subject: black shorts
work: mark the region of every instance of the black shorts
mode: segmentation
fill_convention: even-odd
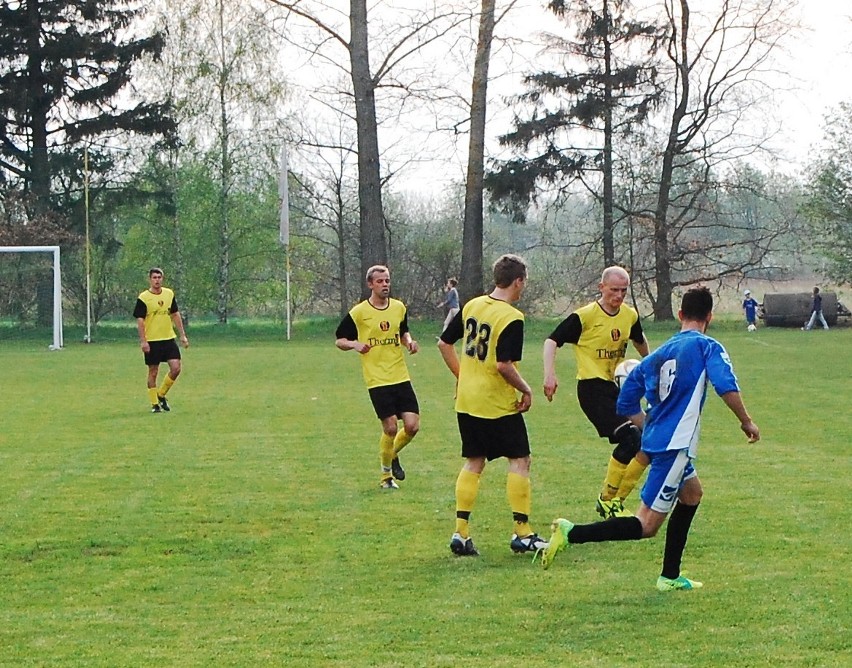
[[[489,461],[502,457],[520,459],[530,455],[529,441],[524,419],[522,414],[518,413],[492,419],[482,418],[459,412],[457,416],[462,443],[462,457],[469,458],[485,457]]]
[[[412,413],[419,414],[419,407],[417,399],[410,381],[406,381],[398,384],[369,388],[368,392],[377,416],[381,420],[395,415],[401,419],[403,413]]]
[[[609,439],[610,443],[616,444],[618,440],[612,437],[617,428],[627,422],[627,418],[616,414],[616,407],[619,391],[618,386],[613,382],[602,379],[597,378],[593,379],[581,380],[577,382],[577,395],[580,406],[584,413],[595,428],[600,437]]]
[[[144,361],[147,366],[154,366],[176,359],[181,359],[180,351],[175,339],[167,339],[169,340],[151,341],[149,343],[150,352],[144,353]]]

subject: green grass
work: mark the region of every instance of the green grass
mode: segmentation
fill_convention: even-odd
[[[719,399],[708,397],[698,465],[706,493],[687,547],[684,568],[706,584],[701,591],[663,595],[654,589],[664,541],[571,546],[547,573],[510,552],[504,462],[489,465],[472,521],[480,559],[455,559],[446,546],[453,530],[454,484],[461,461],[452,404],[453,382],[433,344],[437,323],[416,323],[423,350],[409,361],[422,412],[422,431],[401,458],[410,475],[398,493],[381,493],[377,486],[378,426],[361,379],[357,356],[333,347],[333,322],[295,327],[292,342],[279,333],[244,329],[192,333],[193,346],[185,355],[184,374],[171,392],[173,412],[159,416],[146,413],[145,370],[131,327],[88,347],[66,334],[67,349],[52,353],[37,341],[0,342],[3,383],[0,440],[0,666],[510,666],[651,667],[664,666],[851,666],[850,635],[850,390],[852,329],[809,333],[773,329],[747,335],[740,323],[720,323],[712,331],[731,351],[748,407],[762,430],[762,442],[749,446]],[[590,522],[608,451],[576,406],[571,351],[558,354],[561,387],[553,405],[538,393],[527,419],[533,447],[533,525],[542,534],[556,514]],[[523,372],[537,388],[541,385],[541,343],[554,322],[530,320]],[[649,337],[655,345],[671,334],[673,326],[651,326]]]

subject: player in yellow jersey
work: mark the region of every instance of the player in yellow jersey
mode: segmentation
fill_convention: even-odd
[[[615,446],[610,457],[602,490],[596,503],[596,510],[604,519],[631,514],[622,507],[624,499],[636,485],[648,462],[642,455],[635,459],[640,449],[641,433],[626,417],[617,415],[616,404],[619,389],[614,381],[614,369],[625,357],[629,339],[642,358],[650,352],[637,311],[623,303],[630,283],[629,272],[615,265],[604,270],[599,284],[600,298],[570,314],[549,336],[544,343],[544,393],[548,401],[552,401],[558,386],[555,364],[556,350],[566,343],[573,344],[577,365],[577,396],[581,408],[600,436]]]
[[[405,472],[399,461],[399,452],[412,440],[419,430],[420,420],[418,402],[412,386],[402,350],[407,349],[410,354],[416,354],[420,348],[409,332],[406,308],[402,301],[389,297],[391,281],[388,267],[376,265],[367,270],[366,281],[371,293],[369,297],[352,308],[339,324],[336,331],[336,346],[343,351],[356,350],[360,355],[364,379],[377,416],[382,424],[382,435],[380,439],[380,486],[384,489],[399,489],[395,480],[404,480]],[[404,425],[401,431],[397,426],[400,419]]]
[[[442,332],[438,345],[444,361],[457,379],[455,406],[465,462],[456,481],[456,513],[455,530],[450,543],[451,552],[459,556],[478,556],[470,534],[469,521],[478,493],[481,476],[488,461],[502,457],[508,460],[507,494],[513,517],[514,531],[509,546],[516,554],[544,549],[549,544],[532,531],[529,521],[531,508],[530,449],[523,413],[530,410],[533,392],[516,367],[522,356],[524,332],[524,314],[511,304],[519,300],[526,283],[526,263],[516,255],[503,255],[493,265],[494,286],[492,293],[471,299]],[[463,339],[461,360],[457,354],[454,344]]]
[[[189,343],[174,292],[162,285],[164,274],[160,268],[151,268],[149,272],[149,288],[139,295],[132,315],[136,318],[140,344],[148,370],[147,381],[148,395],[152,413],[158,413],[171,410],[166,396],[181,371],[181,354],[176,342],[174,327],[178,329],[182,346],[188,349]],[[160,363],[168,363],[169,371],[161,386],[157,387],[158,372]]]

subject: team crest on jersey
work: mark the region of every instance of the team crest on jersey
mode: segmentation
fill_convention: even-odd
[[[387,321],[381,321],[379,325],[380,329],[384,332],[389,331],[390,327],[390,323]]]
[[[164,301],[162,300],[158,300],[158,304],[161,308],[164,304]]]
[[[621,336],[621,331],[617,328],[613,328],[610,333],[612,341],[616,342],[620,340]]]

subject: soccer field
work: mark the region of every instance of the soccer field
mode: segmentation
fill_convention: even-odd
[[[335,350],[331,321],[323,337],[297,329],[290,343],[267,337],[192,335],[183,373],[170,394],[172,413],[151,415],[144,392],[145,369],[131,328],[124,341],[69,345],[61,352],[47,352],[46,344],[0,341],[3,382],[0,440],[0,666],[378,666],[755,667],[852,666],[849,519],[852,420],[849,407],[852,328],[813,332],[771,329],[749,334],[737,323],[711,329],[731,353],[747,406],[762,431],[762,441],[748,446],[733,416],[710,391],[697,466],[706,490],[685,553],[684,570],[705,585],[698,591],[661,594],[654,588],[665,540],[570,546],[548,572],[508,549],[512,523],[505,492],[505,462],[490,463],[471,522],[480,558],[454,558],[447,546],[454,527],[454,484],[461,462],[453,405],[454,382],[433,345],[437,323],[414,323],[422,352],[408,359],[422,414],[421,432],[401,456],[408,475],[398,492],[382,492],[377,485],[378,424],[363,385],[357,354]],[[541,395],[541,343],[554,323],[529,321],[522,371],[537,392],[527,421],[533,450],[533,527],[545,536],[553,516],[591,522],[609,448],[596,436],[576,404],[571,350],[559,353],[560,391],[551,405]],[[672,324],[647,331],[653,348],[675,331]]]

